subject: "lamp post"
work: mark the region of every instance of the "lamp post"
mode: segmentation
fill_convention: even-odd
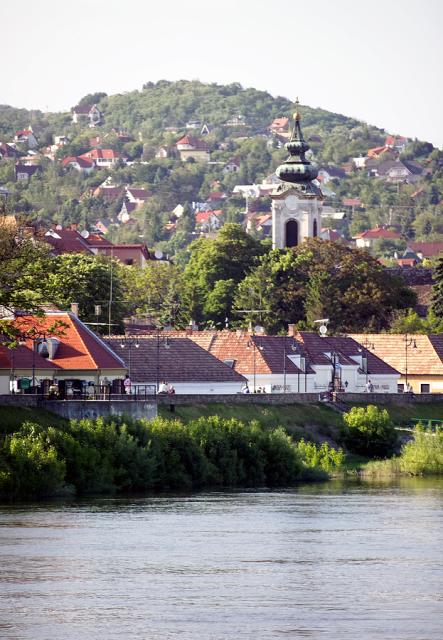
[[[261,345],[256,345],[255,342],[254,338],[254,334],[253,334],[250,339],[247,343],[247,348],[253,348],[253,393],[256,393],[256,350],[258,349],[263,352],[263,346]]]
[[[159,390],[160,380],[160,344],[163,342],[165,349],[169,349],[170,345],[168,336],[162,336],[160,328],[157,329],[156,337],[157,341],[156,346],[157,351],[156,364],[156,394]]]
[[[366,385],[368,382],[368,364],[367,353],[364,353],[370,350],[374,350],[376,348],[375,347],[374,343],[370,342],[368,338],[366,338],[364,342],[360,343],[361,347],[357,350],[362,354],[362,364],[363,368],[366,378]],[[365,358],[365,362],[363,366],[363,358]]]
[[[404,334],[403,340],[405,345],[405,388],[407,392],[408,390],[408,350],[411,346],[413,350],[417,349],[416,341],[413,337],[408,338],[408,334]]]
[[[128,337],[123,337],[121,341],[120,347],[123,349],[128,346],[128,371],[129,379],[131,379],[131,355],[132,347],[139,348],[140,344],[138,338]]]

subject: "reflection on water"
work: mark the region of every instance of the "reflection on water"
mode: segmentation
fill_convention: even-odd
[[[204,493],[199,495],[87,500],[34,505],[3,506],[0,510],[0,638],[8,639],[155,639],[214,640],[244,638],[349,638],[395,640],[442,639],[442,546],[443,480],[402,479],[393,483],[330,483],[302,486],[286,492]]]

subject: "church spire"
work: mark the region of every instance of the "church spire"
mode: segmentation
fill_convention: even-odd
[[[295,104],[295,111],[293,115],[294,123],[290,140],[284,145],[290,155],[285,162],[277,168],[276,175],[285,182],[301,185],[309,188],[309,183],[317,177],[318,173],[318,169],[306,159],[305,154],[310,148],[303,136],[300,123],[301,117],[299,110],[299,101],[297,97]]]

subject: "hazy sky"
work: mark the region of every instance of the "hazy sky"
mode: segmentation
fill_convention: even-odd
[[[67,110],[88,92],[103,91],[111,94],[140,89],[145,81],[188,79],[222,83],[236,82],[290,98],[300,97],[301,102],[358,118],[392,132],[427,140],[441,147],[443,142],[442,93],[443,31],[443,0],[314,0],[288,0],[279,3],[262,0],[170,0],[161,2],[146,0],[0,0],[0,17],[2,44],[0,103],[45,110]]]

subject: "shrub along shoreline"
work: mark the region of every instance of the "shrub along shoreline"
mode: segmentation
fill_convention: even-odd
[[[185,425],[181,421],[158,418],[152,421],[124,419],[71,420],[66,426],[46,427],[30,422],[6,437],[0,451],[0,497],[8,499],[37,498],[70,492],[78,495],[138,491],[190,490],[220,487],[275,487],[290,486],[300,481],[324,480],[328,478],[327,472],[341,465],[344,455],[326,445],[318,446],[306,442],[295,443],[282,428],[266,429],[257,422],[244,423],[237,420],[212,416],[191,421]]]
[[[397,457],[369,462],[349,472],[343,450],[334,448],[325,442],[320,445],[301,439],[296,443],[282,427],[270,428],[255,421],[247,422],[219,416],[206,416],[186,422],[159,417],[151,421],[122,418],[73,420],[52,425],[27,422],[6,436],[0,446],[0,499],[13,500],[65,495],[114,494],[120,492],[143,492],[188,491],[212,488],[290,487],[300,482],[317,481],[350,474],[359,477],[371,478],[404,475],[443,474],[443,432],[428,433],[417,427],[412,440],[404,445]],[[365,409],[355,408],[345,416],[341,437],[349,451],[362,455],[382,458],[393,454],[396,435],[387,411],[369,406]]]

